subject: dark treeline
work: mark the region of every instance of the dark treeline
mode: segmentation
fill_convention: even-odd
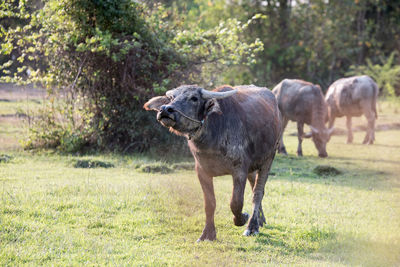
[[[238,0],[195,0],[191,1],[162,1],[171,8],[171,13],[178,13],[188,28],[193,24],[199,24],[206,29],[216,24],[221,20],[225,20],[232,17],[245,21],[257,14],[262,14],[263,18],[252,23],[245,35],[249,41],[259,37],[264,46],[264,50],[257,55],[257,63],[241,71],[239,76],[236,68],[233,73],[227,73],[224,82],[235,84],[240,83],[256,83],[262,85],[272,86],[284,78],[300,78],[320,84],[324,89],[337,78],[343,77],[352,65],[365,65],[367,59],[376,64],[381,64],[392,52],[400,50],[400,2],[395,0],[342,0],[338,1],[320,0],[299,1],[291,0],[246,1]]]

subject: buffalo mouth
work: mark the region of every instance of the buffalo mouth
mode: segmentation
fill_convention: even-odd
[[[175,118],[173,116],[166,114],[158,113],[157,115],[157,119],[163,126],[168,127],[173,127],[176,123]]]

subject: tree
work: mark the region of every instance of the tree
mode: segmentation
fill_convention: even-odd
[[[29,21],[24,27],[9,28],[2,47],[2,53],[8,56],[18,50],[20,55],[15,61],[11,60],[2,66],[5,81],[41,84],[47,88],[50,101],[31,131],[31,136],[27,143],[27,147],[38,146],[55,147],[68,151],[76,151],[88,146],[124,151],[131,150],[142,151],[150,149],[152,145],[160,142],[171,144],[171,136],[151,119],[149,114],[142,112],[142,107],[145,100],[151,96],[162,93],[184,81],[191,82],[198,80],[203,65],[211,63],[216,64],[236,64],[244,60],[251,63],[260,47],[260,43],[242,42],[238,37],[244,30],[246,26],[233,19],[206,31],[194,27],[191,32],[180,29],[177,21],[168,21],[168,15],[163,5],[155,5],[150,9],[145,4],[128,0],[60,0],[43,0],[43,7],[33,13],[27,12],[26,3],[21,1],[17,10],[12,11],[10,15],[22,16]],[[22,64],[15,73],[9,71],[13,64]],[[31,73],[26,77],[25,72]]]

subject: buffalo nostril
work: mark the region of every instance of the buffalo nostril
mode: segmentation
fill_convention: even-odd
[[[168,107],[167,110],[168,113],[173,113],[174,111],[174,109],[170,107]]]

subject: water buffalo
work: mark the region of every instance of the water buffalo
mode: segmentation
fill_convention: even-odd
[[[176,134],[186,136],[190,150],[195,160],[195,167],[204,195],[206,219],[204,230],[198,241],[216,239],[216,232],[214,222],[214,214],[216,206],[212,177],[231,174],[233,178],[233,188],[230,207],[234,215],[233,221],[236,226],[243,226],[249,218],[248,213],[242,213],[244,192],[247,178],[249,180],[253,193],[253,212],[244,235],[257,234],[265,219],[261,205],[265,186],[281,133],[281,120],[275,97],[268,89],[254,86],[241,86],[235,87],[225,86],[209,91],[195,85],[184,85],[167,92],[165,96],[159,96],[151,99],[143,106],[147,110],[157,110],[157,120]]]
[[[346,116],[346,122],[348,133],[347,143],[352,143],[353,139],[352,128],[352,124],[351,120],[353,116],[360,116],[364,114],[368,122],[368,125],[365,138],[364,139],[363,144],[373,144],[375,138],[375,134],[374,130],[375,126],[375,121],[377,117],[376,104],[378,93],[379,92],[377,84],[368,76],[356,76],[347,78],[343,78],[336,81],[329,87],[325,97],[328,107],[329,128],[333,126],[336,117]]]
[[[327,112],[326,104],[320,87],[311,83],[305,81],[292,79],[285,79],[276,85],[272,91],[275,95],[277,99],[279,108],[283,118],[283,128],[284,130],[289,120],[296,121],[297,123],[298,137],[298,147],[297,152],[298,156],[302,156],[302,139],[311,137],[318,151],[318,155],[321,157],[327,157],[326,145],[330,138],[331,133],[334,128],[326,129],[325,124],[325,119]],[[283,135],[282,135],[278,152],[287,154],[283,141]],[[304,123],[308,124],[311,129],[311,133],[305,134],[303,133]]]

